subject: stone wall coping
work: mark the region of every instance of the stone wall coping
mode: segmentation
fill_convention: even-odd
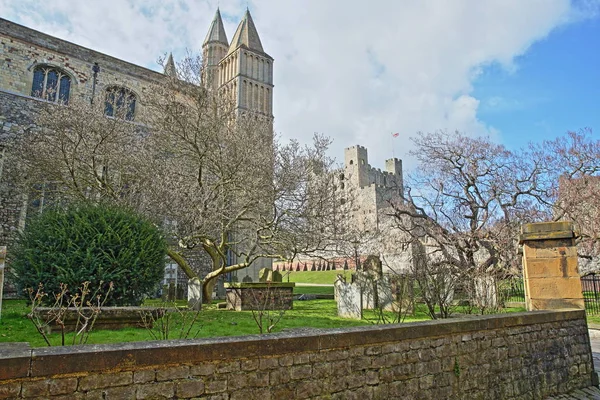
[[[563,321],[585,319],[585,310],[566,310],[539,311],[471,317],[467,318],[384,325],[329,329],[301,329],[265,335],[255,335],[187,340],[176,340],[39,348],[31,349],[15,345],[12,349],[0,348],[0,380],[20,378],[121,370],[131,370],[145,367],[175,365],[189,365],[208,362],[281,355],[302,352],[313,352],[410,340],[440,337],[447,335]]]
[[[520,243],[531,240],[563,239],[566,238],[574,238],[573,226],[571,222],[567,221],[560,221],[556,222],[548,222],[523,224],[521,228]]]

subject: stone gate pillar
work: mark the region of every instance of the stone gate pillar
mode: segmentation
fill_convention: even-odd
[[[571,222],[550,222],[546,223],[523,224],[520,242],[523,246],[523,270],[526,306],[529,311],[568,308],[585,308],[577,262],[577,253],[575,243],[575,237]]]

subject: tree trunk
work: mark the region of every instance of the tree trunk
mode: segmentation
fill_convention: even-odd
[[[204,304],[211,304],[212,300],[212,296],[215,285],[216,285],[218,276],[209,279],[205,279],[203,282],[203,293],[202,300]]]
[[[171,249],[168,249],[167,254],[173,261],[175,261],[178,265],[188,277],[190,279],[194,278],[198,278],[198,276],[191,268],[183,256],[177,252]]]

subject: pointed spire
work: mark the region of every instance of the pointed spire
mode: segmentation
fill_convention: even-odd
[[[204,46],[211,42],[219,42],[229,46],[229,45],[224,27],[219,8],[218,8],[216,12],[215,16],[211,24],[207,35],[203,44]]]
[[[173,58],[172,53],[170,53],[164,68],[164,74],[171,77],[177,78],[177,72],[175,64]]]
[[[250,49],[264,54],[264,51],[257,31],[249,11],[248,8],[234,35],[228,53],[229,54],[236,50],[239,46],[244,45]]]

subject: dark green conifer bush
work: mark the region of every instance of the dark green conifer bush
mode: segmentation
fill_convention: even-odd
[[[41,282],[46,292],[50,294],[60,292],[60,283],[66,283],[70,289],[75,290],[88,280],[91,288],[95,289],[101,286],[106,290],[111,281],[115,286],[105,305],[139,305],[145,297],[155,291],[164,273],[167,244],[160,230],[148,220],[134,213],[124,209],[106,205],[75,204],[64,208],[49,209],[28,222],[11,254],[11,266],[16,284],[21,291],[31,287],[35,290]],[[54,302],[53,296],[48,296],[48,302]]]

